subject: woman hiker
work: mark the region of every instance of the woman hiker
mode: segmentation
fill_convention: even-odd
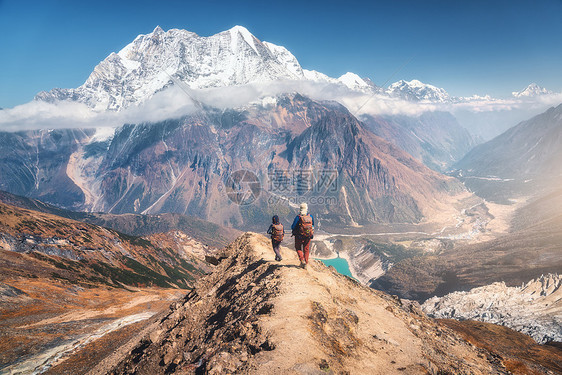
[[[313,216],[308,214],[308,205],[304,202],[300,204],[299,213],[295,218],[291,227],[292,233],[295,237],[295,248],[299,257],[301,267],[306,269],[308,264],[310,249],[310,242],[313,237],[314,227],[314,220]]]
[[[277,215],[272,216],[272,223],[268,229],[267,233],[271,235],[272,245],[274,251],[276,255],[275,258],[276,261],[281,261],[282,259],[280,252],[280,245],[284,237],[284,228],[282,224],[281,224]]]

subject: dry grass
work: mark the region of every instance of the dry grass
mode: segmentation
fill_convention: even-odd
[[[456,331],[468,341],[474,345],[484,349],[500,357],[508,370],[515,374],[544,374],[546,369],[558,373],[562,373],[562,349],[549,345],[540,345],[528,336],[505,327],[487,323],[472,321],[460,321],[446,319],[438,321]]]

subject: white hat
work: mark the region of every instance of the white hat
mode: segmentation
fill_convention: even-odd
[[[308,207],[307,203],[304,202],[300,204],[300,214],[303,215],[307,215],[308,211]]]

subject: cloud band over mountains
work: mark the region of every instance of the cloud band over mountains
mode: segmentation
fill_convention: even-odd
[[[72,101],[57,101],[49,102],[38,100],[0,111],[0,131],[15,131],[39,129],[113,127],[129,123],[139,123],[154,122],[180,117],[194,113],[198,108],[199,104],[220,109],[235,108],[242,108],[253,103],[261,103],[264,98],[297,92],[316,100],[334,100],[344,105],[355,115],[365,114],[376,115],[404,115],[415,116],[428,111],[440,111],[499,112],[517,109],[521,110],[539,111],[562,102],[562,93],[553,93],[532,97],[516,97],[505,99],[475,96],[467,98],[455,98],[449,102],[441,103],[426,101],[413,101],[391,96],[381,93],[368,94],[351,90],[340,84],[306,81],[276,81],[272,82],[194,90],[175,84],[157,93],[143,103],[128,107],[120,111],[94,111],[85,104]]]

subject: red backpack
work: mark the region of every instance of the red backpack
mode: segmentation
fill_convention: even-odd
[[[278,224],[272,224],[272,229],[271,238],[276,241],[280,242],[283,240],[284,236],[284,228],[282,224],[280,223]]]
[[[313,222],[312,217],[309,215],[299,215],[298,230],[297,232],[299,236],[307,238],[312,238],[314,233]]]

